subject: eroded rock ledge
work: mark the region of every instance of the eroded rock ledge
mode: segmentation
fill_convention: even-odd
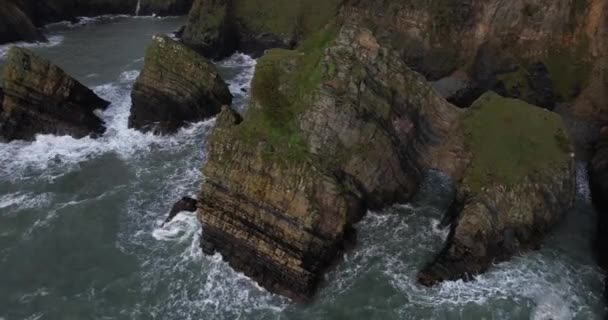
[[[94,92],[66,74],[63,70],[40,57],[25,49],[13,47],[9,52],[4,70],[3,98],[0,111],[0,140],[6,141],[17,140],[33,140],[36,134],[70,135],[79,138],[89,135],[98,136],[106,130],[103,121],[94,114],[95,109],[105,109],[110,103],[97,96]]]

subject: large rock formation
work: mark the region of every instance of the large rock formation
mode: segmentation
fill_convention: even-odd
[[[464,166],[450,155],[462,145],[444,143],[460,112],[437,95],[421,76],[410,71],[393,53],[379,46],[369,31],[358,31],[348,26],[342,29],[335,42],[335,29],[330,28],[313,37],[299,51],[272,50],[259,60],[252,86],[252,102],[243,122],[231,111],[225,109],[218,118],[218,124],[209,141],[209,160],[203,170],[206,180],[202,187],[199,217],[203,224],[202,245],[207,254],[218,250],[232,266],[255,279],[266,288],[298,300],[306,300],[312,295],[323,271],[338,254],[351,234],[352,226],[368,208],[375,208],[398,201],[406,201],[416,190],[424,168],[434,167],[450,172]]]
[[[506,260],[515,254],[538,247],[545,236],[573,204],[575,192],[574,160],[571,147],[563,125],[559,116],[517,100],[503,98],[493,93],[488,93],[475,102],[462,118],[468,152],[471,156],[471,161],[458,185],[459,194],[456,205],[458,214],[454,219],[452,230],[445,248],[419,275],[419,281],[429,286],[443,280],[467,279],[486,270],[492,263]]]
[[[29,18],[18,6],[11,2],[5,1],[0,2],[0,44],[9,42],[20,41],[28,41],[32,42],[37,41],[44,41],[46,40]]]
[[[321,1],[317,0],[299,0],[295,1],[287,0],[268,1],[260,0],[196,0],[190,12],[188,22],[183,37],[185,43],[210,58],[221,58],[237,50],[255,55],[261,55],[265,49],[274,48],[293,48],[305,38],[320,29],[336,15],[340,0]]]
[[[161,134],[172,133],[176,131],[187,123],[200,121],[215,115],[220,111],[222,105],[231,103],[232,95],[213,64],[187,47],[163,35],[154,37],[153,41],[146,52],[144,68],[135,83],[131,94],[132,100],[131,114],[129,118],[129,127],[145,131],[153,131]]]
[[[3,81],[4,96],[0,111],[0,139],[4,141],[19,140],[33,140],[36,134],[70,135],[79,138],[92,134],[97,135],[106,131],[102,121],[94,114],[94,110],[106,108],[109,104],[90,90],[68,75],[60,68],[24,49],[13,47],[9,52],[4,68]]]
[[[421,274],[424,284],[483,272],[495,260],[504,259],[517,252],[535,247],[572,201],[575,191],[569,142],[557,116],[514,100],[505,100],[493,94],[479,100],[476,107],[466,113],[446,102],[422,76],[408,69],[398,52],[380,44],[370,30],[346,22],[337,35],[331,25],[305,41],[298,50],[270,50],[259,60],[252,86],[252,102],[244,120],[227,108],[219,115],[217,126],[209,141],[209,159],[203,170],[206,178],[202,188],[199,217],[203,225],[201,245],[206,253],[219,251],[233,267],[252,277],[265,287],[298,300],[305,300],[311,296],[323,271],[342,249],[351,235],[353,225],[368,208],[376,208],[407,200],[416,190],[423,174],[430,169],[443,171],[458,181],[463,207],[454,218],[452,235],[439,259]],[[439,266],[450,267],[446,274]]]

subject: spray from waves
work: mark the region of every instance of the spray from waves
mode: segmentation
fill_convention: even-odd
[[[140,11],[141,7],[141,0],[138,0],[137,3],[135,12],[135,16],[139,16]]]
[[[493,266],[489,272],[479,276],[472,282],[457,281],[445,282],[434,288],[421,287],[416,280],[417,271],[440,249],[445,236],[433,229],[437,217],[410,207],[397,207],[395,214],[385,214],[369,213],[359,225],[360,244],[358,249],[348,255],[340,269],[327,276],[333,281],[322,296],[329,304],[334,303],[336,298],[350,293],[364,274],[381,272],[400,297],[399,313],[404,316],[425,310],[435,317],[444,318],[446,310],[460,310],[477,306],[482,310],[487,310],[482,306],[499,305],[500,301],[509,300],[525,308],[521,313],[531,315],[533,320],[565,320],[577,318],[594,319],[594,301],[601,301],[589,287],[590,283],[601,283],[602,275],[596,268],[574,259],[565,258],[563,252],[548,248]],[[512,319],[508,309],[492,311],[496,319]],[[500,311],[506,315],[500,316]]]
[[[99,113],[107,128],[106,132],[101,138],[95,139],[88,137],[77,139],[67,136],[39,135],[34,142],[15,141],[7,144],[0,144],[0,173],[13,179],[21,179],[31,176],[41,174],[50,179],[68,173],[70,166],[76,166],[79,162],[96,157],[102,154],[112,152],[124,159],[131,158],[135,156],[146,156],[141,152],[161,148],[170,148],[198,128],[213,126],[214,119],[194,124],[188,128],[183,129],[175,135],[168,137],[160,137],[149,133],[145,134],[128,128],[128,120],[130,113],[131,100],[130,95],[130,83],[137,77],[138,71],[126,71],[121,74],[119,82],[99,86],[94,88],[95,92],[103,98],[112,102],[109,108]]]
[[[8,53],[9,49],[14,46],[25,48],[47,47],[51,47],[56,46],[62,43],[64,39],[64,37],[60,35],[56,35],[48,37],[48,42],[37,42],[33,43],[23,42],[11,43],[3,45],[0,45],[0,61],[4,59]]]
[[[254,75],[256,63],[256,60],[247,55],[241,53],[237,53],[222,61],[218,62],[218,67],[225,70],[227,72],[236,72],[236,74],[231,81],[228,82],[230,92],[234,95],[233,106],[239,112],[244,113],[248,101],[250,96],[250,89],[251,81]]]
[[[591,199],[591,194],[589,180],[587,163],[580,161],[576,163],[576,178],[577,192],[577,196],[586,203],[590,203]]]

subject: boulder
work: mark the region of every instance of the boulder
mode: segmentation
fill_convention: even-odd
[[[168,134],[173,133],[188,123],[200,121],[215,115],[220,111],[222,105],[229,105],[232,99],[232,95],[213,64],[189,48],[163,35],[155,37],[146,52],[144,68],[136,80],[131,94],[132,100],[131,114],[129,118],[129,127],[137,129],[145,132],[152,131],[158,134]]]
[[[47,41],[41,33],[26,14],[18,6],[11,2],[3,1],[0,4],[0,44],[11,42],[20,41],[34,42],[39,41]]]
[[[486,93],[463,115],[463,128],[466,137],[465,141],[471,160],[458,186],[457,214],[454,218],[451,232],[445,247],[435,259],[419,273],[418,279],[422,284],[431,285],[444,280],[469,279],[487,270],[493,263],[507,260],[513,255],[539,247],[544,237],[573,204],[576,186],[573,153],[565,129],[559,116],[518,100],[501,97],[494,93]]]
[[[66,74],[63,70],[40,57],[25,49],[14,47],[9,52],[4,68],[3,81],[4,97],[0,114],[0,136],[3,141],[20,140],[33,140],[36,134],[70,135],[76,138],[80,138],[89,135],[97,136],[105,131],[104,122],[93,113],[98,109],[105,109],[110,103],[97,96],[94,92]]]
[[[203,226],[201,245],[206,253],[220,252],[230,265],[254,279],[267,289],[299,301],[308,300],[313,294],[324,271],[353,238],[353,226],[368,209],[405,201],[415,192],[426,168],[436,168],[446,172],[460,171],[464,165],[457,156],[462,148],[458,133],[453,133],[460,111],[441,98],[421,76],[408,69],[396,54],[385,48],[381,48],[369,30],[359,30],[347,25],[339,30],[332,25],[311,37],[311,41],[297,50],[270,49],[258,62],[252,84],[252,99],[248,112],[243,120],[233,111],[225,108],[218,117],[217,126],[208,140],[208,161],[203,169],[205,180],[202,187],[198,214]]]

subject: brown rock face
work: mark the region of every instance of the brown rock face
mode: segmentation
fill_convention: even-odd
[[[197,122],[213,116],[219,112],[222,105],[231,103],[232,95],[213,64],[187,47],[165,36],[155,36],[152,45],[147,49],[144,68],[135,83],[131,94],[133,103],[129,120],[129,127],[144,131],[153,131],[160,134],[173,133],[189,122]]]
[[[104,109],[110,104],[68,75],[62,70],[48,61],[24,49],[13,47],[9,52],[4,71],[4,97],[0,114],[0,138],[5,141],[18,140],[33,140],[36,134],[70,135],[77,138],[89,135],[98,135],[106,131],[103,122],[92,112],[97,109]]]
[[[258,63],[252,89],[252,104],[243,122],[234,112],[225,109],[219,116],[217,127],[209,141],[209,159],[203,170],[206,178],[202,188],[199,217],[203,225],[202,246],[206,253],[218,251],[236,269],[242,271],[268,289],[299,301],[309,299],[314,292],[324,269],[335,259],[351,235],[352,226],[369,207],[378,207],[407,199],[415,191],[423,170],[434,167],[450,172],[461,170],[462,166],[457,160],[446,162],[444,156],[459,148],[458,138],[451,145],[444,142],[460,112],[436,94],[421,76],[412,72],[388,49],[379,47],[369,31],[346,26],[336,35],[334,30],[326,30],[315,42],[318,46],[304,48],[300,51],[274,50],[267,53]]]

